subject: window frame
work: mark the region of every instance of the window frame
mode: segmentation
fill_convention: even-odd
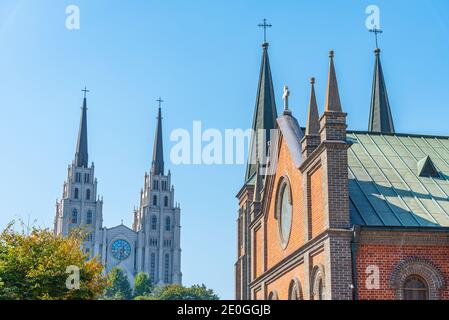
[[[280,246],[284,250],[286,249],[290,240],[292,231],[293,223],[293,198],[291,186],[288,176],[284,175],[279,179],[278,186],[276,193],[275,214],[275,218],[278,223],[278,234]],[[285,191],[288,191],[288,202],[290,206],[290,224],[288,234],[284,234],[282,228],[282,209],[283,199]]]
[[[171,218],[168,216],[166,216],[165,221],[165,231],[170,232],[172,228],[171,227]]]
[[[429,300],[430,293],[429,292],[429,286],[426,280],[422,277],[420,275],[412,274],[407,277],[404,282],[403,287],[403,296],[404,300],[408,300],[412,301],[413,300]],[[415,292],[420,292],[426,295],[423,299],[413,299],[407,298],[411,295],[412,297]],[[407,287],[408,282],[409,283],[413,281],[416,281],[422,284],[424,288]]]
[[[93,214],[92,210],[88,210],[88,212],[86,214],[86,223],[87,225],[91,225],[93,222]]]
[[[152,215],[151,220],[151,229],[152,231],[156,231],[157,229],[157,217],[156,215]]]
[[[71,219],[70,217],[71,224],[77,224],[78,222],[78,210],[75,208],[73,208],[71,214]],[[75,219],[75,223],[74,221]]]

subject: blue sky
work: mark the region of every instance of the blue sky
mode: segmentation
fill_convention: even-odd
[[[449,67],[449,1],[395,1],[215,1],[197,0],[187,1],[51,0],[29,1],[2,0],[0,4],[0,151],[0,166],[2,181],[0,185],[0,227],[19,216],[26,218],[29,213],[39,226],[52,227],[55,201],[61,194],[67,166],[73,160],[82,96],[81,89],[86,85],[90,88],[88,121],[90,160],[95,162],[100,194],[104,196],[104,220],[106,227],[121,223],[132,225],[132,207],[138,204],[139,191],[143,184],[144,171],[149,171],[157,105],[154,100],[161,95],[165,100],[163,109],[166,159],[171,145],[168,134],[177,127],[191,130],[193,120],[201,120],[204,128],[247,128],[251,125],[261,53],[262,31],[256,26],[265,16],[273,25],[269,32],[271,66],[280,109],[283,84],[288,84],[291,91],[290,106],[301,125],[305,123],[309,91],[308,77],[315,75],[317,95],[321,111],[323,107],[329,48],[336,50],[335,60],[343,108],[347,112],[350,129],[367,129],[373,62],[374,39],[365,27],[365,8],[372,3],[379,6],[384,33],[380,39],[383,65],[396,128],[398,132],[448,135]],[[235,196],[242,184],[245,167],[241,165],[203,166],[176,166],[166,163],[172,172],[177,198],[182,208],[183,271],[185,284],[203,283],[217,291],[222,298],[233,298],[237,203]],[[81,12],[81,30],[70,31],[65,28],[65,7],[71,4],[79,5]]]

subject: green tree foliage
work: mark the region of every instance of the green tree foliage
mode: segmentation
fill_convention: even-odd
[[[139,296],[147,296],[151,294],[153,288],[153,284],[151,279],[146,273],[142,272],[138,274],[137,275],[134,280],[134,296],[138,297]]]
[[[33,228],[28,236],[22,232],[14,231],[12,223],[0,234],[0,299],[19,299],[23,300],[54,299],[62,300],[71,299],[96,299],[102,294],[106,285],[106,279],[103,275],[103,266],[95,259],[87,260],[87,255],[83,252],[82,247],[84,236],[80,231],[74,232],[69,236],[64,238],[56,236],[50,231]],[[66,282],[70,274],[66,273],[68,266],[79,267],[80,289],[67,289]]]
[[[108,285],[105,291],[104,298],[108,299],[117,300],[130,300],[132,297],[132,289],[127,276],[120,267],[114,267],[109,271],[108,276]]]
[[[219,298],[212,289],[207,289],[204,284],[200,286],[198,284],[191,287],[184,287],[180,285],[170,285],[163,287],[159,287],[155,288],[153,292],[150,296],[146,297],[139,297],[136,299],[161,300],[219,300]]]

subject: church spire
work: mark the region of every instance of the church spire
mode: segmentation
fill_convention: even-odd
[[[387,91],[380,59],[380,48],[375,48],[375,64],[373,81],[371,102],[370,111],[369,126],[368,130],[371,132],[390,133],[394,133],[395,132]]]
[[[77,143],[75,157],[75,165],[78,167],[88,167],[88,151],[87,128],[87,99],[86,95],[89,91],[86,87],[83,91],[84,95],[80,125]]]
[[[331,50],[329,54],[330,61],[329,68],[328,83],[326,95],[325,111],[329,111],[342,112],[341,104],[340,100],[337,80],[336,75],[333,58],[334,58],[334,51]]]
[[[250,146],[248,163],[245,178],[245,182],[249,182],[256,172],[256,160],[258,159],[265,163],[261,158],[266,156],[268,151],[268,143],[270,140],[270,130],[275,129],[277,115],[274,92],[271,72],[268,54],[268,43],[264,42],[262,46],[263,50],[256,100],[252,129],[253,133]],[[260,130],[264,130],[264,141],[260,141],[261,139],[259,132]],[[265,142],[265,146],[260,144]]]
[[[318,135],[319,133],[320,126],[319,121],[319,116],[318,109],[315,92],[315,78],[312,77],[310,80],[311,86],[311,91],[309,107],[307,124],[306,127],[305,135]]]
[[[155,132],[155,138],[153,152],[153,158],[152,163],[151,172],[156,175],[164,175],[164,166],[163,149],[162,126],[161,103],[164,101],[160,98],[156,101],[160,103],[159,104],[157,122],[157,126]]]

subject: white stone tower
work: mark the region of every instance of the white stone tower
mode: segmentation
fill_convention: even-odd
[[[144,187],[141,191],[140,196],[140,204],[139,208],[135,210],[133,227],[134,231],[138,233],[138,248],[143,251],[138,256],[137,265],[150,275],[156,285],[173,284],[182,284],[181,261],[180,234],[180,206],[174,202],[174,188],[171,182],[171,173],[165,174],[164,169],[161,105],[162,100],[159,98],[159,105],[152,163],[150,173],[145,173],[144,182]]]
[[[57,200],[54,227],[54,231],[56,235],[67,236],[72,228],[83,228],[88,233],[85,245],[85,250],[93,257],[101,252],[100,244],[102,224],[102,211],[103,201],[97,198],[97,181],[94,174],[94,164],[88,165],[87,115],[87,103],[86,94],[88,90],[84,89],[84,97],[75,157],[72,163],[68,168],[67,178],[63,186],[62,200]]]
[[[97,182],[94,176],[94,165],[88,166],[87,113],[86,88],[85,91],[77,146],[74,160],[68,169],[68,175],[64,184],[62,200],[57,200],[54,229],[55,235],[67,236],[72,228],[81,228],[88,233],[84,248],[92,257],[97,256],[105,268],[105,272],[109,272],[113,267],[120,267],[126,274],[132,285],[135,275],[141,272],[147,273],[157,285],[182,284],[180,237],[180,207],[174,201],[174,188],[171,182],[171,176],[170,172],[166,175],[164,171],[161,106],[159,106],[152,163],[150,173],[145,174],[144,187],[140,193],[140,207],[134,210],[134,217],[133,230],[122,224],[109,228],[103,226],[102,208],[103,200],[97,198]]]

